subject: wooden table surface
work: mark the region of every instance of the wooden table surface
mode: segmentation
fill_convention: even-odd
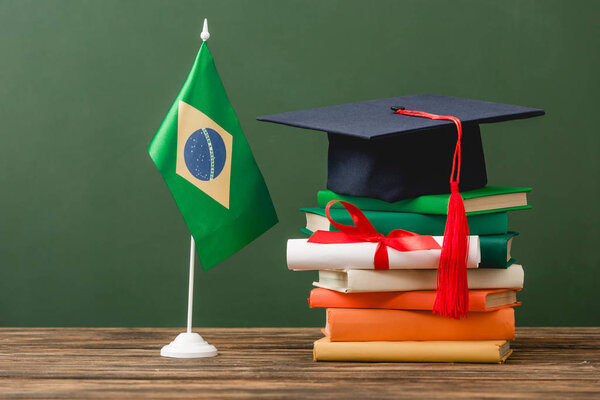
[[[173,339],[180,330],[145,328],[0,328],[0,398],[99,398],[106,399],[139,397],[148,398],[356,398],[506,398],[600,398],[600,328],[518,328],[513,347],[515,351],[506,364],[394,363],[345,363],[312,361],[312,342],[321,336],[318,328],[271,328],[197,329],[210,343],[216,345],[220,353],[218,357],[207,359],[169,359],[159,357],[160,347]]]

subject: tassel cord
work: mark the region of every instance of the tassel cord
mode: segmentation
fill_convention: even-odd
[[[469,232],[463,200],[459,192],[459,188],[461,164],[461,151],[462,125],[459,118],[452,116],[443,116],[420,111],[394,108],[396,114],[406,115],[437,120],[449,120],[455,124],[457,131],[457,141],[454,151],[450,181],[450,190],[451,194],[449,199],[447,220],[444,234],[444,238],[437,275],[437,293],[432,312],[451,318],[458,319],[468,312],[468,287],[466,265],[468,254]]]

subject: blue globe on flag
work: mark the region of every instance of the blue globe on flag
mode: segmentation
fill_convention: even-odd
[[[219,176],[225,166],[227,152],[225,144],[221,136],[215,130],[208,128],[201,128],[191,134],[186,142],[184,149],[184,158],[186,166],[189,171],[194,177],[203,181],[209,181],[214,179]]]

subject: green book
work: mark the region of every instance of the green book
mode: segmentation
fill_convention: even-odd
[[[385,235],[395,229],[402,229],[425,235],[443,236],[447,217],[443,215],[422,214],[402,212],[363,211],[376,230]],[[489,235],[506,234],[508,230],[508,217],[506,212],[500,212],[487,214],[473,215],[467,217],[470,234],[475,235]],[[307,223],[306,227],[309,231],[324,230],[336,230],[330,223],[326,216],[324,207],[300,208],[306,215]],[[329,212],[334,221],[347,225],[354,225],[350,216],[345,209],[333,208]]]
[[[511,249],[512,239],[519,234],[518,232],[510,231],[505,234],[480,236],[481,259],[480,268],[506,268],[517,261],[511,257]]]
[[[509,231],[505,234],[491,235],[483,235],[479,236],[480,242],[481,259],[480,268],[506,268],[516,262],[516,260],[510,256],[512,238],[518,235],[518,232]],[[313,231],[306,228],[301,228],[300,231],[307,235],[312,235]]]
[[[317,195],[319,207],[325,207],[327,203],[333,200],[342,200],[353,204],[362,210],[381,211],[446,215],[449,198],[449,194],[426,195],[411,199],[407,199],[392,203],[377,199],[364,197],[357,197],[338,194],[328,190],[321,190]],[[467,215],[476,215],[531,208],[527,203],[527,194],[532,188],[487,186],[483,188],[461,192]],[[341,204],[337,203],[332,207],[343,208]]]

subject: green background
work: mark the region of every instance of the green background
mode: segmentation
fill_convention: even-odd
[[[285,264],[285,239],[298,236],[304,221],[297,208],[316,204],[316,191],[325,186],[327,141],[324,134],[257,122],[255,116],[348,102],[419,93],[443,94],[545,108],[546,117],[482,126],[490,184],[534,187],[529,199],[534,209],[510,215],[510,227],[521,232],[512,252],[525,265],[526,279],[516,320],[520,326],[600,325],[598,205],[600,168],[598,131],[600,31],[597,19],[600,2],[511,0],[507,1],[144,1],[140,0],[52,1],[0,0],[0,127],[0,326],[180,326],[185,325],[189,236],[169,192],[145,150],[180,88],[199,47],[202,17],[209,17],[211,50],[223,81],[272,194],[281,223],[212,271],[196,273],[196,326],[317,326],[322,324],[323,311],[307,309],[306,297],[316,273],[289,272]]]

